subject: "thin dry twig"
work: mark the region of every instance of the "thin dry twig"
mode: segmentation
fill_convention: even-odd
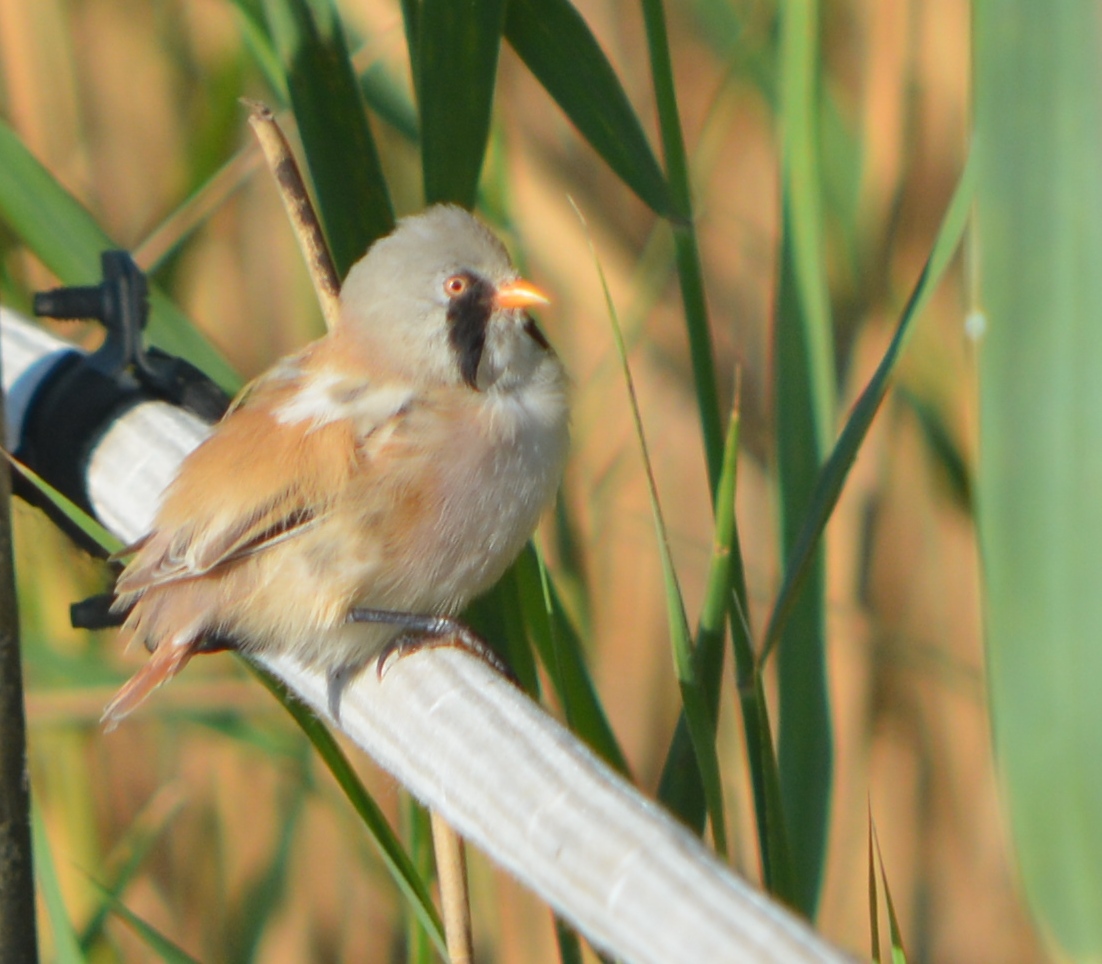
[[[252,127],[279,188],[280,194],[293,227],[308,268],[327,326],[331,330],[337,322],[339,315],[340,282],[321,227],[299,168],[287,141],[270,108],[260,101],[242,100],[250,111],[249,123]]]

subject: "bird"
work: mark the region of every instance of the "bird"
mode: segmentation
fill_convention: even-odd
[[[528,310],[550,301],[541,290],[519,276],[499,238],[462,207],[443,204],[404,218],[351,268],[342,287],[339,320],[327,334],[279,362],[243,389],[206,440],[188,455],[165,492],[148,533],[123,552],[129,560],[113,587],[123,640],[149,649],[151,657],[106,706],[103,721],[113,727],[198,653],[231,647],[245,653],[288,653],[334,678],[348,678],[392,648],[447,635],[459,627],[453,617],[498,580],[526,543],[561,483],[569,440],[568,380],[564,367]]]

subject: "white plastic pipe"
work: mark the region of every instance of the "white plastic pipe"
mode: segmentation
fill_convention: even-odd
[[[721,864],[694,836],[605,765],[543,709],[480,660],[457,648],[428,648],[391,662],[382,679],[370,668],[351,681],[341,695],[338,720],[330,715],[326,677],[283,655],[258,659],[331,725],[339,728],[416,796],[551,905],[599,947],[619,959],[640,964],[721,964],[727,962],[839,962],[850,958],[824,941],[804,922]],[[136,407],[113,425],[91,454],[89,492],[101,521],[126,541],[141,535],[152,518],[159,495],[185,455],[206,436],[207,428],[186,413],[160,402]],[[33,390],[67,345],[0,307],[0,346],[9,449],[15,449]]]

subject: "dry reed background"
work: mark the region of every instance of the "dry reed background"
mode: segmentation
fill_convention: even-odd
[[[962,327],[967,305],[958,267],[924,314],[828,532],[829,660],[838,757],[820,929],[859,954],[867,949],[867,804],[871,804],[911,960],[1016,962],[1042,956],[1016,893],[996,791],[984,701],[976,548],[970,513],[919,415],[927,412],[968,461],[973,449],[975,375]],[[201,960],[303,961],[387,960],[401,938],[399,902],[350,810],[272,700],[227,657],[203,659],[119,731],[104,736],[95,720],[125,664],[109,634],[96,638],[67,628],[67,602],[103,587],[103,571],[75,555],[39,515],[17,507],[18,575],[25,626],[32,778],[72,918],[80,925],[98,898],[87,882],[128,859],[118,843],[155,835],[125,898],[128,906]],[[631,357],[661,495],[690,612],[698,607],[711,541],[711,513],[670,249],[653,216],[586,148],[505,47],[487,184],[505,186],[528,273],[555,296],[542,320],[575,379],[573,450],[564,495],[579,524],[578,554],[593,586],[587,633],[597,687],[640,785],[653,790],[679,706],[669,653],[661,575],[640,459],[596,274],[568,194],[585,214],[633,347]],[[143,251],[155,229],[212,170],[251,141],[237,94],[266,95],[225,0],[0,0],[0,111],[39,159],[86,205],[120,245]],[[970,4],[962,0],[827,4],[823,26],[827,75],[840,113],[865,157],[825,157],[828,186],[852,198],[857,229],[851,248],[827,240],[846,400],[868,379],[930,245],[966,151]],[[775,133],[769,104],[731,63],[715,3],[669,3],[681,113],[696,172],[697,212],[724,399],[740,366],[744,423],[737,504],[757,630],[779,582],[774,497],[769,350],[779,215]],[[245,378],[322,330],[304,271],[268,175],[255,164],[161,272],[162,283]],[[487,960],[556,960],[547,910],[476,858],[473,874],[476,932]],[[590,0],[578,4],[645,120],[653,115],[641,24],[634,3]],[[360,63],[382,60],[404,77],[404,42],[397,2],[341,3],[349,29],[367,39]],[[416,150],[377,123],[385,167],[401,212],[418,207]],[[0,233],[0,281],[7,296],[50,285],[50,276]],[[727,787],[733,834],[744,872],[754,878],[758,866],[748,786]],[[744,23],[743,68],[767,39],[768,3],[731,2]],[[148,951],[117,920],[107,924],[118,955],[101,948],[93,960],[145,961]],[[404,817],[396,788],[365,759],[355,760],[367,784],[400,823]],[[720,751],[741,758],[739,723],[725,683]]]

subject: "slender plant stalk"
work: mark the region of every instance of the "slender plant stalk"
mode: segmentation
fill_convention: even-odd
[[[576,932],[563,920],[556,916],[554,920],[555,931],[561,964],[583,964],[583,959],[580,940]]]
[[[713,498],[718,498],[723,465],[724,438],[719,415],[718,394],[702,270],[693,221],[690,172],[681,127],[662,0],[641,0],[650,54],[652,76],[668,178],[675,205],[684,220],[673,224],[675,255],[689,339],[700,422]],[[784,826],[771,802],[780,801],[774,790],[777,778],[768,713],[764,701],[748,618],[748,599],[737,519],[732,518],[728,621],[731,628],[738,689],[747,739],[747,752],[756,805],[759,838],[767,887],[787,893],[788,851]],[[686,772],[690,747],[688,719],[683,714],[666,762],[660,794],[696,827],[703,816],[702,796],[685,791],[685,784],[701,780]],[[694,663],[701,669],[700,685],[714,718],[718,706],[721,677],[723,634],[706,632],[699,634]],[[723,511],[717,500],[717,515]]]
[[[264,0],[264,7],[274,47],[283,66],[290,97],[333,262],[342,278],[373,241],[389,232],[394,224],[394,216],[375,141],[364,109],[361,91],[349,55],[341,20],[333,0]]]
[[[591,240],[589,244],[603,289],[616,347],[628,393],[632,416],[643,459],[665,584],[670,635],[676,671],[683,701],[683,712],[700,776],[716,851],[726,854],[727,847],[722,795],[722,783],[715,743],[716,722],[697,672],[698,657],[694,647],[665,525],[624,340],[611,294]]]
[[[473,944],[465,849],[463,840],[449,824],[435,811],[430,811],[437,873],[440,886],[442,911],[449,957],[452,964],[469,964],[473,959]]]
[[[693,222],[690,178],[675,89],[664,10],[662,0],[642,0],[642,5],[668,180],[679,220],[673,224],[675,253],[686,320],[697,400],[710,485],[714,496],[721,470],[724,439],[719,412],[717,385],[702,270]]]
[[[299,167],[271,109],[259,101],[245,101],[250,111],[249,121],[259,142],[278,189],[304,258],[328,329],[332,330],[339,317],[340,281],[326,242],[323,230],[312,203]]]
[[[780,9],[779,54],[781,160],[782,164],[782,228],[774,348],[776,449],[783,559],[789,560],[833,433],[836,390],[830,296],[825,270],[818,140],[819,0],[789,0]],[[833,736],[826,662],[825,560],[820,546],[809,561],[807,579],[794,604],[778,661],[778,753],[781,793],[796,888],[794,904],[812,920],[817,908],[825,859],[833,774]]]
[[[7,964],[33,964],[38,961],[35,916],[35,896],[31,839],[29,783],[26,752],[26,732],[18,615],[12,551],[10,506],[11,496],[10,468],[6,459],[0,459],[0,959]],[[0,424],[3,424],[3,405],[0,397]]]
[[[833,327],[823,239],[817,99],[818,81],[818,0],[788,0],[781,9],[781,99],[779,120],[781,127],[784,206],[784,231],[791,254],[792,280],[807,345],[807,386],[810,396],[813,434],[820,450],[825,451],[833,434],[836,390],[834,371]]]
[[[813,920],[817,904],[825,854],[833,764],[833,743],[825,651],[825,558],[820,544],[808,560],[806,581],[792,604],[791,617],[778,651],[778,755],[784,819],[787,827],[797,890],[794,904]],[[822,443],[815,430],[812,349],[806,305],[798,292],[795,245],[787,203],[782,247],[774,344],[775,409],[777,468],[783,557],[787,566],[798,537],[800,524],[811,504],[811,494],[823,457]]]
[[[412,864],[422,880],[429,881],[435,877],[435,859],[433,851],[433,836],[430,812],[407,794],[403,804],[402,835]],[[441,921],[439,943],[434,945],[434,937],[426,927],[420,915],[408,912],[405,914],[406,952],[403,964],[433,964],[447,955],[447,936]]]

